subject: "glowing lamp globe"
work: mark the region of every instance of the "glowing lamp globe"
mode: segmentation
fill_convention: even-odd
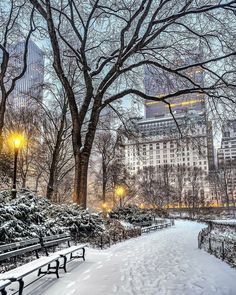
[[[125,191],[124,187],[120,186],[118,186],[115,191],[115,192],[118,197],[123,197],[125,193]]]
[[[14,133],[10,135],[9,140],[10,145],[15,149],[19,149],[23,147],[24,147],[26,141],[24,136],[25,135],[21,134]]]

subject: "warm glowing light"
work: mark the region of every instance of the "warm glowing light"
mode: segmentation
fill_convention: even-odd
[[[203,100],[192,100],[188,101],[185,101],[180,104],[182,105],[186,105],[198,103],[202,101]]]
[[[159,104],[161,102],[157,101],[153,101],[149,102],[145,102],[146,105]]]
[[[170,106],[171,107],[181,106],[182,104],[182,106],[186,105],[199,103],[203,101],[201,100],[197,99],[199,100],[192,100],[179,102],[175,103],[171,103]],[[147,105],[159,104],[161,102],[159,101],[148,101],[144,103]],[[163,96],[158,96],[156,97],[160,98]],[[170,107],[168,106],[170,105],[166,105],[166,108]]]
[[[142,202],[139,206],[140,209],[144,209],[145,207],[145,206]]]
[[[13,147],[15,149],[19,149],[24,147],[26,140],[23,134],[13,133],[9,136],[9,137],[8,141],[11,147]]]
[[[101,204],[101,208],[105,210],[105,208],[106,210],[108,206],[106,202],[104,202]]]
[[[123,186],[117,186],[115,190],[116,195],[121,198],[122,197],[125,195],[125,190]]]

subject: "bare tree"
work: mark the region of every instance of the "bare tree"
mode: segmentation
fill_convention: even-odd
[[[217,206],[219,206],[220,202],[222,198],[223,191],[222,190],[221,180],[220,173],[219,169],[215,169],[211,171],[210,170],[208,177],[209,184],[211,188],[211,190],[213,194],[214,198],[216,201]]]
[[[46,194],[46,198],[56,201],[58,200],[58,196],[64,177],[71,173],[74,168],[73,154],[70,148],[71,136],[71,124],[70,119],[68,116],[68,104],[67,99],[64,93],[59,91],[58,99],[51,102],[47,105],[43,105],[42,108],[41,120],[43,123],[39,128],[40,144],[38,153],[42,152],[44,156],[42,160],[42,156],[35,160],[35,166],[41,167],[40,171],[44,171],[42,175],[45,175],[46,187],[47,185]],[[50,94],[55,94],[56,92],[55,88],[49,90]]]
[[[191,167],[188,171],[188,187],[189,189],[186,195],[185,201],[189,209],[191,207],[192,217],[194,217],[197,206],[198,207],[204,204],[201,202],[204,202],[204,196],[200,193],[203,192],[199,189],[201,189],[202,178],[204,174],[201,168],[194,166],[195,167]]]
[[[3,132],[6,108],[8,98],[14,91],[17,81],[23,77],[27,69],[27,57],[30,38],[35,29],[33,18],[34,9],[29,7],[24,0],[7,0],[0,3],[0,58],[1,62],[0,73],[0,153],[3,145]],[[21,53],[17,52],[17,45],[19,48],[19,42],[24,45]]]
[[[218,182],[219,191],[221,191],[223,195],[223,203],[226,203],[227,208],[229,209],[231,201],[232,202],[234,202],[235,178],[234,175],[235,175],[236,169],[235,160],[230,159],[224,160],[226,161],[221,162],[219,166],[218,176],[219,184]]]
[[[177,197],[177,201],[179,206],[179,208],[181,208],[184,200],[183,198],[183,194],[185,185],[186,171],[187,167],[178,164],[177,167],[173,167],[175,180],[175,185]]]
[[[12,178],[13,170],[12,164],[12,160],[9,154],[3,153],[1,153],[0,156],[0,189],[6,189],[9,185]]]
[[[202,95],[207,95],[216,107],[219,100],[232,101],[232,91],[236,88],[230,61],[225,65],[224,61],[229,61],[235,56],[235,40],[232,36],[235,17],[235,1],[217,1],[207,0],[203,3],[190,0],[182,2],[166,0],[133,0],[127,1],[95,0],[84,3],[78,0],[44,0],[29,0],[46,22],[53,53],[53,65],[59,79],[64,88],[67,96],[72,119],[72,126],[73,148],[75,161],[74,201],[86,208],[87,198],[87,175],[90,155],[101,110],[108,105],[126,96],[132,96],[164,102],[171,108],[170,99],[184,94],[195,93]],[[165,83],[170,77],[180,80],[178,89],[158,97],[145,94],[142,89],[140,81],[142,68],[147,65],[153,66],[161,72]],[[76,87],[71,84],[66,74],[65,67],[66,62],[72,60],[77,65],[80,81]],[[192,72],[200,68],[208,78],[205,84],[199,83]],[[77,96],[79,88],[81,94]]]
[[[116,155],[115,151],[117,143],[117,138],[115,138],[115,134],[112,134],[111,131],[107,130],[108,131],[102,131],[97,134],[94,147],[97,154],[101,159],[101,171],[98,172],[97,179],[98,181],[98,176],[100,176],[102,184],[102,199],[105,204],[106,201],[106,192],[108,183],[111,176],[110,171],[110,169],[114,163],[114,162]]]
[[[140,174],[139,172],[138,181],[139,189],[139,193],[144,201],[146,203],[156,208],[160,208],[160,207],[164,206],[165,202],[163,191],[164,185],[163,179],[159,177],[159,176],[155,168],[151,166],[146,166]]]

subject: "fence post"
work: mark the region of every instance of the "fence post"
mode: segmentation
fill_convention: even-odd
[[[103,236],[101,234],[101,241],[100,239],[101,245],[101,249],[103,249]]]
[[[202,236],[202,232],[200,231],[198,235],[198,248],[201,249],[201,244]]]
[[[224,241],[222,241],[222,260],[226,259],[225,258],[225,254]]]
[[[209,238],[209,252],[212,253],[211,240],[211,238]]]
[[[123,228],[122,232],[123,236],[123,240],[125,240],[125,230]]]

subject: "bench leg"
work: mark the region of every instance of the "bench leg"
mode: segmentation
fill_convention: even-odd
[[[4,288],[2,291],[1,289],[1,294],[3,295],[7,295],[7,292]]]
[[[24,282],[22,279],[20,280],[19,281],[19,295],[22,295],[23,294]]]
[[[59,260],[60,259],[56,260],[56,275],[58,279],[59,277],[59,267],[60,265]]]
[[[41,267],[38,271],[38,276],[40,276],[42,272],[41,271]]]
[[[56,274],[57,278],[59,278],[59,270],[60,266],[59,259],[54,262],[56,262],[56,266],[51,266],[51,265],[49,262],[47,269],[47,271],[42,271],[41,268],[38,270],[38,276],[40,276],[42,274]],[[51,271],[54,270],[56,271]]]
[[[85,260],[85,248],[80,249],[82,250],[82,255],[76,254],[77,255],[73,255],[71,252],[70,256],[70,260],[76,258],[83,258],[84,262]]]
[[[64,263],[63,268],[65,272],[67,272],[66,267],[67,259],[66,254],[64,257],[63,255],[64,261]]]
[[[83,250],[82,257],[85,262],[85,248],[81,249]]]

